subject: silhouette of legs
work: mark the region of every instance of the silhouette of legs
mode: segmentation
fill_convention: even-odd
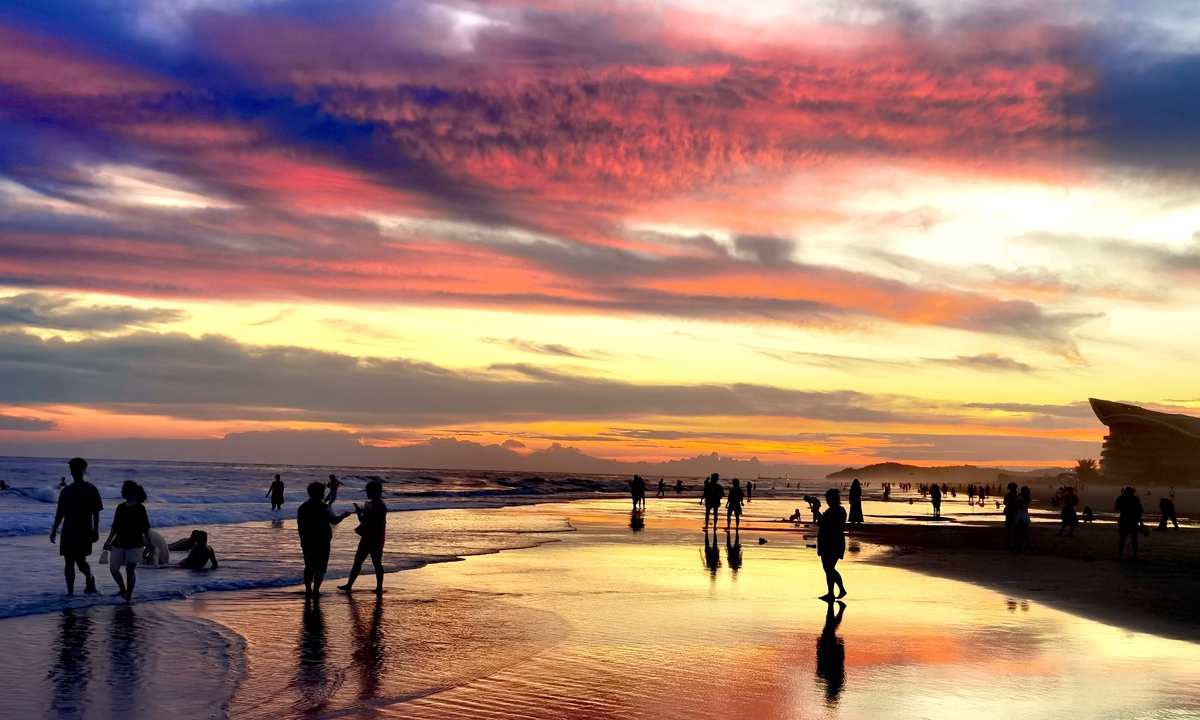
[[[844,587],[842,577],[835,567],[840,558],[822,556],[822,565],[826,575],[828,593],[820,598],[824,600],[831,601],[836,598],[844,597],[847,593]],[[834,590],[835,584],[839,591],[835,597]]]
[[[382,592],[384,573],[382,559],[382,544],[368,543],[365,539],[360,541],[355,557],[354,563],[346,584],[338,587],[340,589],[349,592],[360,573],[364,562],[368,555],[370,556],[377,580],[376,592]]]
[[[73,554],[64,557],[64,576],[66,583],[68,596],[74,596],[75,567],[77,566],[82,573],[86,582],[85,593],[96,593],[95,580],[87,560],[87,556],[79,554]]]

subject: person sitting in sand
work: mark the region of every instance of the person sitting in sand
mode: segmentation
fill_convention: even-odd
[[[208,545],[208,534],[204,531],[194,531],[188,541],[190,547],[189,552],[185,559],[179,563],[175,567],[179,569],[194,570],[204,570],[211,561],[213,571],[219,568],[214,549]],[[174,548],[174,544],[168,547]]]
[[[1143,511],[1143,506],[1133,487],[1126,487],[1123,492],[1114,503],[1114,509],[1119,515],[1118,519],[1119,543],[1117,560],[1122,560],[1127,536],[1131,541],[1134,561],[1138,560],[1138,539],[1137,535],[1140,527]]]
[[[102,548],[110,553],[110,571],[119,588],[119,593],[127,601],[131,601],[136,581],[135,567],[142,559],[143,548],[149,540],[147,534],[150,530],[150,524],[144,504],[146,497],[144,489],[134,481],[128,480],[122,484],[121,495],[125,501],[116,508],[109,535]],[[125,569],[125,580],[121,578],[120,570],[123,565]]]
[[[801,510],[797,507],[794,512],[787,520],[798,524],[802,521]]]
[[[297,513],[297,530],[299,535],[304,561],[304,580],[306,597],[319,597],[321,587],[327,568],[330,552],[333,527],[350,515],[349,510],[339,515],[334,513],[331,506],[323,501],[325,486],[318,482],[313,482],[308,486],[307,491],[310,499],[300,506]]]
[[[1084,506],[1082,513],[1082,518],[1085,523],[1089,523],[1093,522],[1094,518],[1093,512],[1089,506]]]
[[[743,509],[744,493],[740,485],[740,480],[734,477],[728,496],[726,505],[727,513],[727,520],[726,531],[729,531],[732,517],[736,517],[736,526],[740,530],[740,519]]]
[[[361,536],[352,569],[346,583],[338,588],[345,592],[351,592],[355,581],[361,572],[362,566],[366,558],[370,557],[375,571],[377,582],[376,593],[383,593],[384,570],[382,556],[386,533],[386,520],[387,508],[382,499],[382,484],[377,481],[370,481],[364,488],[368,500],[362,508],[356,504],[354,508],[360,522],[356,532]]]
[[[815,520],[818,525],[817,552],[821,559],[827,582],[828,592],[819,599],[830,601],[847,595],[840,573],[836,569],[837,562],[844,557],[846,544],[844,534],[847,517],[846,510],[841,506],[839,491],[831,488],[825,493],[826,501],[829,507],[823,512],[814,507]],[[834,593],[835,584],[839,591],[835,597]]]
[[[162,535],[152,530],[148,530],[146,534],[147,542],[143,550],[142,559],[142,565],[150,567],[155,567],[168,565],[170,558],[169,547]]]

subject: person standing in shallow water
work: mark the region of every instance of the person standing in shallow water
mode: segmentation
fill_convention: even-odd
[[[271,499],[272,510],[281,510],[284,502],[284,492],[285,488],[284,484],[281,480],[279,474],[275,474],[274,480],[270,486],[267,494]]]
[[[814,506],[814,518],[818,525],[817,552],[821,559],[827,582],[828,593],[820,598],[828,601],[847,595],[840,573],[836,569],[837,562],[845,556],[845,530],[847,515],[845,508],[841,506],[839,490],[829,489],[825,495],[828,508],[823,512]],[[835,597],[834,593],[835,584],[839,591]]]
[[[382,499],[382,484],[376,480],[367,483],[364,489],[368,499],[363,507],[354,506],[360,522],[355,532],[360,535],[360,542],[355,556],[354,563],[346,584],[339,586],[340,591],[351,592],[354,583],[361,572],[362,566],[366,558],[370,557],[374,568],[377,581],[376,593],[382,593],[384,573],[382,555],[386,531],[386,520],[387,508]]]
[[[304,561],[304,580],[306,597],[319,597],[321,585],[327,570],[332,537],[332,526],[340,523],[350,514],[348,511],[338,515],[333,512],[332,507],[323,500],[326,486],[319,482],[313,482],[306,488],[310,499],[300,506],[297,513],[297,525]]]
[[[135,568],[142,558],[143,549],[149,541],[150,524],[144,504],[147,496],[143,488],[132,480],[123,482],[121,493],[124,502],[116,507],[110,533],[103,546],[110,554],[110,571],[119,588],[119,594],[131,602],[136,579]],[[125,569],[126,581],[122,580],[120,570],[123,565]]]
[[[708,527],[709,519],[710,513],[712,517],[712,527],[715,529],[717,525],[720,506],[725,493],[719,482],[719,473],[713,473],[705,483],[700,502],[705,506],[705,527]]]
[[[85,593],[93,593],[97,591],[94,577],[87,559],[92,550],[92,544],[98,540],[99,514],[103,507],[100,495],[95,486],[83,480],[88,463],[80,457],[69,460],[69,468],[74,482],[60,492],[56,514],[50,535],[50,542],[55,544],[60,524],[62,525],[62,535],[59,541],[59,551],[65,562],[64,573],[68,596],[74,595],[75,566],[79,568],[86,580]]]
[[[852,525],[861,525],[864,521],[862,510],[862,488],[859,480],[855,478],[852,483],[849,492],[849,504],[850,508],[848,522]]]
[[[933,509],[934,517],[940,518],[940,511],[942,499],[942,492],[940,488],[937,484],[933,484],[930,489],[930,499]]]

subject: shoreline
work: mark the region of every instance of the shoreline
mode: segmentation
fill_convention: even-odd
[[[1069,613],[1132,631],[1200,643],[1200,536],[1194,527],[1163,531],[1151,530],[1149,537],[1140,536],[1140,560],[1133,563],[1128,543],[1123,563],[1115,561],[1119,535],[1114,524],[1080,525],[1074,537],[1056,537],[1058,524],[1034,523],[1030,531],[1033,550],[1005,550],[1003,525],[968,525],[956,523],[917,525],[878,523],[851,529],[847,539],[881,546],[883,551],[865,561],[980,586],[1022,600],[1037,601]]]

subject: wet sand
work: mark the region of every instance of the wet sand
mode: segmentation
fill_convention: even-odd
[[[739,533],[702,532],[694,499],[653,500],[641,521],[633,523],[625,501],[601,500],[503,510],[517,525],[546,526],[548,518],[567,518],[576,532],[556,533],[548,543],[388,574],[385,595],[330,593],[314,604],[293,588],[201,593],[186,600],[137,604],[129,609],[94,607],[0,621],[11,668],[6,670],[15,717],[280,718],[655,718],[971,718],[1153,717],[1200,716],[1200,645],[1098,622],[1031,588],[965,577],[951,580],[949,541],[975,560],[1000,555],[986,548],[984,529],[898,517],[890,527],[868,527],[841,566],[850,593],[840,623],[816,597],[824,591],[823,574],[803,528],[773,521],[792,501],[754,501]],[[917,553],[901,555],[877,544],[888,534]],[[899,566],[926,555],[930,563]]]
[[[1058,524],[1036,522],[1031,529],[1032,550],[1010,551],[1004,549],[1004,528],[998,521],[987,526],[950,523],[931,525],[869,523],[851,532],[854,538],[888,547],[873,561],[929,575],[970,582],[1007,594],[1031,598],[1072,613],[1136,631],[1200,643],[1200,529],[1189,527],[1164,531],[1151,530],[1149,536],[1139,536],[1139,562],[1133,562],[1130,544],[1126,545],[1124,562],[1116,562],[1118,534],[1114,523],[1095,523],[1077,528],[1074,537],[1057,537]]]

